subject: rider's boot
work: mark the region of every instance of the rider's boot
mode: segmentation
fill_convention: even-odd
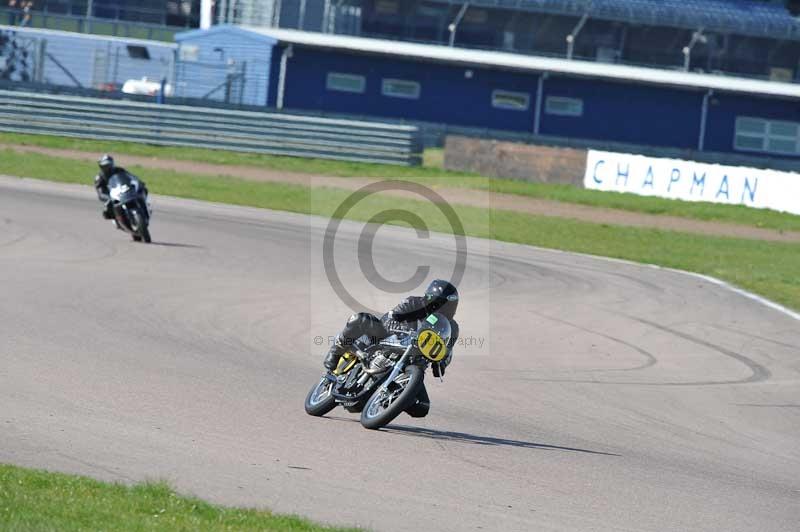
[[[430,408],[430,399],[423,382],[423,384],[414,402],[406,411],[411,417],[420,418],[426,417],[428,415]]]
[[[338,365],[340,357],[345,353],[346,349],[341,335],[337,335],[333,343],[326,356],[323,364],[325,368],[331,371],[335,370]]]

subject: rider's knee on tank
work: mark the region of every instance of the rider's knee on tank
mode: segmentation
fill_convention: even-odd
[[[379,322],[379,319],[375,316],[369,313],[363,312],[353,314],[349,317],[346,324],[347,326],[360,325],[368,325],[375,322]]]

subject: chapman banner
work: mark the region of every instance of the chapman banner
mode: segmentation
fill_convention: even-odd
[[[711,164],[675,159],[644,157],[646,156],[589,150],[584,181],[585,188],[608,191],[625,192],[648,196],[656,196],[674,199],[744,205],[757,208],[764,208],[800,214],[800,174],[788,172]]]

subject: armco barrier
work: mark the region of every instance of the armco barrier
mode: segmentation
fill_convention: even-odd
[[[58,95],[49,95],[0,90],[0,131],[137,142],[159,145],[198,147],[270,154],[401,165],[421,165],[422,139],[419,127],[276,113],[267,113],[147,103]]]

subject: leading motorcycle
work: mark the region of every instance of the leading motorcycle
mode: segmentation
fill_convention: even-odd
[[[311,416],[322,416],[340,405],[347,411],[361,414],[360,421],[365,428],[378,429],[388,424],[404,411],[413,417],[418,417],[417,397],[422,387],[425,373],[430,364],[442,361],[447,355],[451,332],[450,321],[441,314],[435,313],[417,322],[416,329],[407,333],[398,333],[371,345],[364,336],[354,342],[340,358],[337,368],[325,374],[310,390],[305,401],[305,410]]]
[[[108,183],[109,195],[117,228],[130,234],[135,242],[151,243],[151,236],[149,230],[149,224],[151,212],[144,189],[140,181],[134,176],[126,172],[118,172],[110,177]]]

